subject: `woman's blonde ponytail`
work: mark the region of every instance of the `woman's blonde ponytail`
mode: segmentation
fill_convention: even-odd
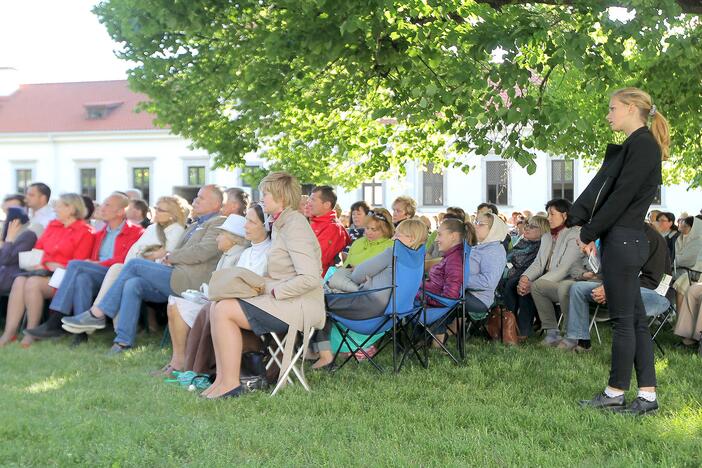
[[[651,118],[651,132],[661,149],[662,160],[667,160],[669,156],[670,137],[669,130],[669,125],[667,120],[660,112],[656,110]]]

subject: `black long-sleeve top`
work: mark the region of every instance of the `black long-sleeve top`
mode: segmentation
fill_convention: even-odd
[[[622,145],[609,144],[607,148],[603,164],[593,179],[576,201],[570,211],[568,217],[568,225],[581,225],[580,240],[587,244],[601,237],[615,226],[642,229],[647,211],[655,196],[658,186],[662,183],[661,164],[661,151],[660,147],[647,127],[641,127],[629,135]]]

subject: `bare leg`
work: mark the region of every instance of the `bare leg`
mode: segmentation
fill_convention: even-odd
[[[332,363],[334,358],[334,354],[329,350],[320,350],[318,353],[319,358],[311,367],[316,369],[320,368]]]
[[[215,357],[217,373],[214,381],[211,386],[204,390],[201,394],[203,396],[207,396],[214,391],[220,385],[222,380],[219,370],[221,366],[220,356],[215,352]],[[213,347],[216,349],[214,333],[212,333],[214,326],[212,322],[212,317],[214,313],[215,306],[219,303],[213,302],[207,312],[209,315],[211,334],[212,335]]]
[[[250,326],[242,310],[238,300],[225,300],[217,303],[211,316],[212,334],[215,352],[221,364],[217,369],[217,373],[221,378],[221,383],[218,387],[208,394],[208,398],[216,398],[234,389],[240,385],[240,370],[242,351],[242,329],[250,329]]]
[[[12,286],[8,301],[5,330],[0,338],[0,347],[5,346],[16,334],[25,311],[24,294],[24,287],[28,278],[20,276],[15,279]]]
[[[172,367],[177,370],[182,370],[184,365],[186,344],[188,335],[190,328],[182,318],[176,304],[170,304],[167,306],[168,322],[168,326],[171,338],[173,351],[171,360],[169,364]]]
[[[40,324],[44,306],[44,300],[53,296],[56,290],[48,286],[49,281],[49,277],[41,277],[35,276],[27,279],[24,289],[24,300],[27,311],[27,328],[32,329]],[[22,346],[27,347],[33,343],[34,338],[26,334],[21,342]]]

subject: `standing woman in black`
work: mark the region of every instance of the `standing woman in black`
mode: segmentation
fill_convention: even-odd
[[[592,181],[573,205],[569,217],[570,224],[582,226],[580,237],[581,250],[588,255],[595,252],[595,239],[601,239],[601,270],[613,329],[611,367],[608,385],[603,392],[592,399],[580,401],[581,406],[620,411],[635,414],[644,414],[658,409],[653,345],[640,293],[638,275],[649,254],[648,241],[643,229],[647,212],[661,182],[661,161],[668,157],[669,129],[666,119],[659,113],[648,94],[636,88],[625,88],[615,92],[610,99],[607,119],[613,131],[624,133],[627,137],[621,145],[608,144],[602,166]],[[625,403],[624,392],[629,389],[632,368],[635,368],[639,391],[637,397],[628,407]]]

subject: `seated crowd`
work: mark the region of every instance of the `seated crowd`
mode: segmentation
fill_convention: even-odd
[[[32,184],[24,195],[9,195],[3,201],[4,220],[0,242],[0,295],[7,296],[5,326],[0,339],[0,348],[16,340],[19,329],[23,329],[22,346],[70,333],[83,339],[111,323],[115,334],[109,354],[118,354],[135,346],[141,315],[154,318],[153,304],[164,305],[172,347],[172,359],[154,374],[185,382],[181,377],[217,376],[199,387],[204,398],[234,397],[245,392],[245,374],[251,372],[252,355],[265,346],[259,337],[302,333],[305,356],[317,360],[311,368],[332,370],[341,346],[326,312],[352,320],[374,319],[385,315],[393,284],[393,251],[396,241],[413,250],[425,246],[424,280],[414,302],[425,307],[442,307],[442,299],[463,299],[468,313],[487,317],[486,329],[491,337],[513,346],[542,330],[542,345],[581,353],[591,349],[590,333],[592,308],[606,306],[607,298],[599,273],[599,258],[582,254],[578,241],[580,228],[567,223],[571,202],[560,198],[547,202],[544,212],[512,212],[509,220],[491,203],[480,203],[473,214],[454,206],[432,218],[417,214],[417,203],[408,196],[397,197],[388,210],[358,201],[343,215],[332,186],[317,186],[305,197],[296,178],[281,172],[268,174],[259,185],[263,202],[253,204],[243,189],[203,185],[191,205],[179,196],[160,197],[152,210],[135,189],[112,193],[99,205],[81,195],[66,193],[51,201],[51,189],[43,183]],[[649,316],[657,317],[672,307],[678,311],[674,331],[681,339],[681,346],[702,348],[702,216],[676,215],[653,210],[644,224],[650,253],[640,275],[642,302]],[[359,360],[374,354],[376,337],[360,336],[365,348]],[[294,340],[286,340],[281,367],[290,362]],[[436,332],[439,341],[456,329],[455,320]]]

